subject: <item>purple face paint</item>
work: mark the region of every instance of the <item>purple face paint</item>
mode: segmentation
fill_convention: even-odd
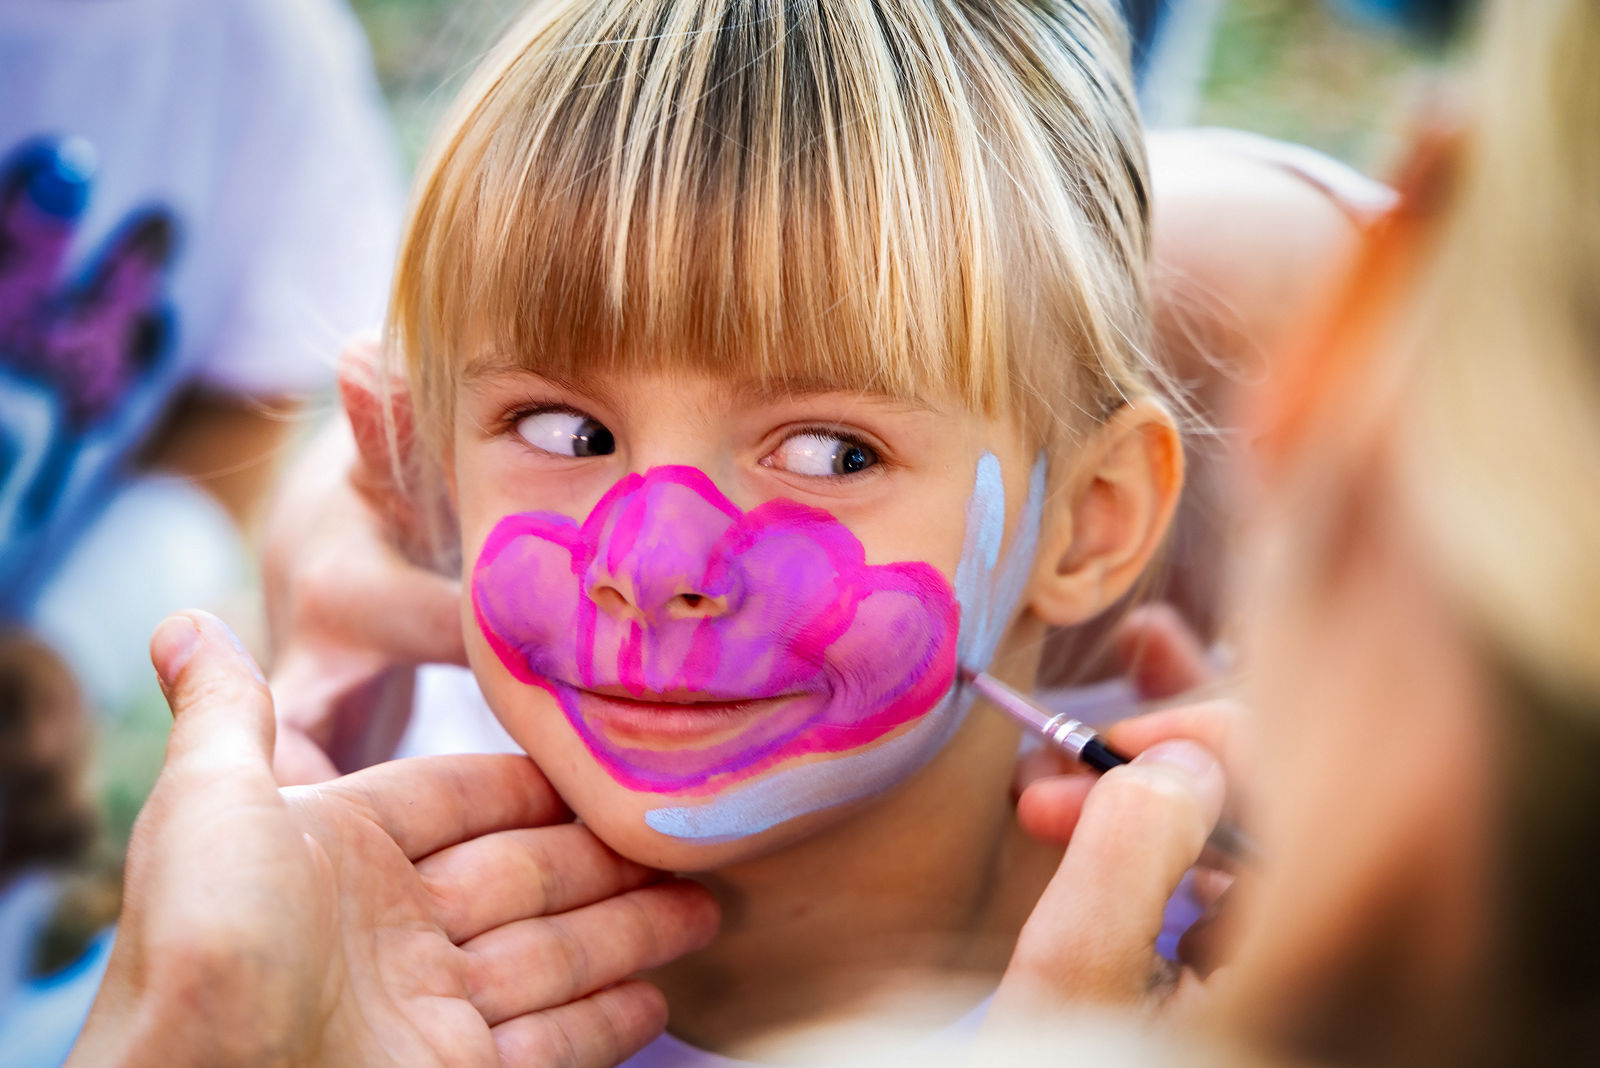
[[[473,572],[472,595],[477,620],[491,647],[515,678],[550,691],[597,761],[625,787],[647,792],[707,794],[804,757],[836,755],[870,745],[932,710],[954,682],[959,609],[949,581],[925,562],[866,565],[862,545],[847,528],[823,511],[780,498],[743,513],[696,468],[659,467],[621,479],[582,523],[548,512],[507,516],[490,533]]]

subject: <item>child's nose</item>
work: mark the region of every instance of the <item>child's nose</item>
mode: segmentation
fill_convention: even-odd
[[[615,619],[657,624],[675,620],[714,618],[735,610],[730,598],[738,584],[716,560],[719,545],[737,513],[703,473],[683,467],[657,467],[645,473],[619,501],[608,518],[594,558],[584,578],[585,593],[603,611]]]
[[[635,589],[633,583],[615,576],[605,576],[590,584],[587,594],[602,611],[620,621],[634,621],[652,623],[668,620],[712,618],[726,614],[728,610],[728,597],[716,596],[690,589],[681,589],[663,595],[662,590]]]

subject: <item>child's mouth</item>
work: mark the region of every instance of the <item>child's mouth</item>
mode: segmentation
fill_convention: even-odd
[[[568,687],[577,698],[581,716],[613,741],[641,748],[675,748],[686,745],[701,746],[712,745],[739,734],[753,722],[794,701],[815,695],[793,694],[764,698],[729,699],[685,691],[637,696],[620,688],[602,687],[595,689]]]

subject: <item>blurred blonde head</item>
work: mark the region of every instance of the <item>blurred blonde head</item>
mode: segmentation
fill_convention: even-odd
[[[1594,473],[1600,470],[1600,6],[1584,0],[1492,4],[1484,28],[1486,48],[1456,204],[1402,347],[1418,373],[1407,474],[1419,521],[1440,551],[1453,585],[1490,641],[1516,669],[1600,712],[1600,498]]]
[[[1600,498],[1600,128],[1600,6],[1589,0],[1486,4],[1468,126],[1425,166],[1404,210],[1378,234],[1345,299],[1309,343],[1310,358],[1269,407],[1268,469],[1282,560],[1269,575],[1282,585],[1257,650],[1283,658],[1281,692],[1299,697],[1279,738],[1282,868],[1254,930],[1246,1015],[1301,1050],[1341,1059],[1421,1063],[1591,1063],[1600,1050],[1600,913],[1593,905],[1600,827]],[[1309,640],[1289,649],[1300,623]],[[1337,757],[1361,762],[1355,778]]]
[[[445,447],[455,378],[476,355],[493,351],[539,373],[563,379],[641,365],[776,382],[953,397],[987,413],[1008,413],[1043,440],[1148,392],[1144,269],[1148,245],[1145,163],[1119,16],[1109,2],[875,0],[549,0],[532,6],[471,79],[420,172],[397,272],[388,326],[389,352],[403,355],[421,432],[438,451]]]
[[[1592,1063],[1600,1054],[1600,984],[1594,972],[1600,932],[1594,900],[1600,852],[1600,119],[1600,6],[1589,0],[1502,1],[1489,6],[1483,30],[1487,46],[1456,204],[1401,349],[1416,362],[1415,413],[1401,448],[1401,476],[1421,534],[1437,552],[1440,573],[1480,642],[1506,717],[1496,725],[1507,770],[1504,823],[1493,851],[1496,924],[1491,995],[1503,1013],[1508,1048],[1526,1050],[1539,1063]]]

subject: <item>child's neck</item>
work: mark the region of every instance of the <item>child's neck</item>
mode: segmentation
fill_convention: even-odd
[[[858,1023],[867,1015],[895,1026],[931,1029],[959,1017],[994,987],[1008,960],[1018,932],[1059,860],[1059,852],[1027,839],[1016,823],[1010,785],[1017,749],[1017,731],[990,708],[974,708],[956,739],[919,775],[838,825],[770,856],[711,873],[702,878],[724,906],[723,929],[711,947],[650,975],[668,995],[674,1033],[700,1047],[756,1060],[776,1034]]]

